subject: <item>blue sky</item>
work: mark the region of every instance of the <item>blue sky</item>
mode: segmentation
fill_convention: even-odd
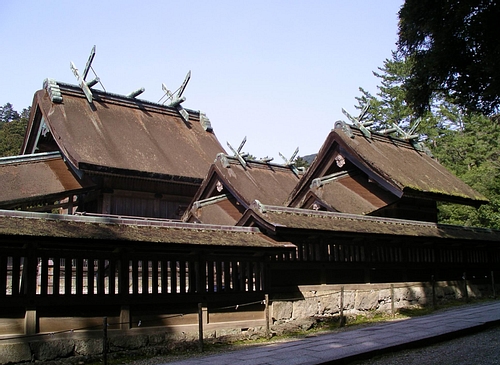
[[[139,98],[156,102],[163,96],[162,83],[175,90],[182,82],[188,70],[193,72],[186,90],[184,108],[205,111],[224,149],[228,140],[236,148],[246,135],[247,142],[243,150],[257,157],[272,156],[279,163],[283,162],[278,153],[290,156],[298,146],[301,156],[316,153],[336,121],[346,119],[341,112],[341,107],[356,115],[355,96],[360,96],[359,86],[375,94],[378,81],[372,74],[396,48],[398,12],[404,0],[254,1],[103,1],[32,1],[2,0],[0,7],[0,33],[3,51],[0,72],[0,105],[11,102],[18,111],[32,104],[33,93],[42,87],[43,80],[48,77],[67,83],[77,83],[69,67],[71,60],[82,71],[93,45],[97,48],[93,66],[107,91],[119,94],[127,94],[141,87],[147,89]]]

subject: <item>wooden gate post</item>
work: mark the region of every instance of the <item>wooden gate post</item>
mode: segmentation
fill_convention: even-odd
[[[391,294],[391,315],[394,319],[395,315],[395,297],[394,284],[391,284],[390,288]]]
[[[24,330],[24,334],[27,335],[37,334],[38,323],[37,312],[35,307],[29,307],[25,309]]]
[[[344,327],[346,322],[345,320],[344,313],[344,286],[341,287],[340,298],[340,303],[339,307],[340,311],[339,313],[340,317],[340,327]]]
[[[266,329],[266,337],[269,338],[270,336],[270,315],[269,310],[270,312],[269,305],[269,295],[267,294],[265,294],[265,311]]]
[[[467,281],[466,272],[464,272],[462,277],[464,281],[464,289],[465,299],[467,303],[469,300],[467,284]]]
[[[36,307],[36,299],[38,267],[38,261],[36,249],[32,244],[28,244],[27,253],[24,259],[21,287],[24,295],[25,295],[29,304],[25,309],[24,334],[28,335],[38,333],[38,319]]]
[[[127,330],[131,329],[132,325],[131,326],[131,321],[130,306],[126,305],[122,305],[120,309],[120,329],[123,330]]]
[[[107,317],[103,317],[103,360],[103,364],[106,365],[107,365],[107,354],[108,346],[107,329],[107,325],[108,325],[107,321]]]
[[[199,336],[199,340],[198,347],[200,352],[203,352],[203,307],[202,303],[198,303],[198,312]]]
[[[436,310],[437,308],[436,288],[436,282],[433,274],[432,276],[431,274],[432,295],[432,299],[433,309]]]
[[[491,274],[492,290],[493,298],[496,299],[496,290],[495,285],[494,272],[492,269]]]

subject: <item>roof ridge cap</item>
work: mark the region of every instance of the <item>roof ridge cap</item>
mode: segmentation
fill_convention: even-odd
[[[378,217],[346,213],[334,212],[317,211],[308,209],[287,207],[273,206],[261,204],[259,207],[262,212],[268,212],[273,211],[277,212],[292,213],[303,215],[313,215],[331,218],[344,219],[359,220],[375,222],[379,223],[396,224],[402,224],[426,226],[438,226],[438,224],[433,222],[427,222],[393,218]]]
[[[55,151],[51,152],[47,152],[30,154],[1,157],[0,158],[0,165],[15,164],[26,163],[38,161],[45,161],[54,159],[58,158],[62,158],[62,155],[60,151]]]
[[[103,217],[79,215],[68,215],[48,213],[44,213],[20,211],[0,210],[0,217],[4,217],[24,219],[44,219],[57,221],[70,222],[92,223],[99,224],[111,224],[133,226],[146,226],[158,228],[186,229],[193,230],[223,230],[232,232],[253,233],[260,233],[260,230],[256,227],[229,226],[209,224],[191,223],[158,219],[123,218],[109,217],[110,216]]]

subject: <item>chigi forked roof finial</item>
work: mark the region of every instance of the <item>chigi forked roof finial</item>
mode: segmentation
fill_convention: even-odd
[[[183,94],[191,77],[191,71],[188,72],[183,82],[179,88],[173,92],[170,91],[165,84],[162,84],[162,90],[165,92],[161,99],[157,102],[164,104],[169,103],[168,106],[176,108],[179,113],[185,122],[189,122],[189,114],[181,105],[186,99]]]

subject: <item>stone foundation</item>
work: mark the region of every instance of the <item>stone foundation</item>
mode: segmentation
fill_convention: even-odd
[[[429,283],[407,283],[377,284],[328,285],[300,286],[292,298],[289,294],[286,299],[274,298],[272,305],[272,316],[273,323],[280,323],[314,317],[321,317],[338,316],[340,312],[341,296],[343,287],[343,314],[347,316],[352,315],[366,314],[368,312],[381,312],[390,313],[402,308],[411,308],[417,306],[438,305],[447,301],[467,298],[479,298],[491,296],[492,292],[491,285],[475,285],[468,282],[466,291],[464,282],[438,282],[433,286]]]
[[[438,305],[449,300],[487,297],[492,295],[492,286],[467,284],[467,292],[463,282],[439,282],[434,287],[429,283],[411,283],[303,286],[293,293],[283,293],[274,297],[269,306],[270,329],[273,334],[279,334],[301,330],[308,330],[319,319],[340,317],[342,301],[344,316],[367,315],[377,312],[391,313],[403,308],[411,308],[417,306]],[[68,333],[63,335],[46,335],[15,340],[0,340],[0,364],[13,364],[64,359],[64,363],[78,363],[78,358],[103,356],[102,331]],[[163,328],[153,327],[120,331],[108,331],[108,351],[111,355],[126,351],[140,350],[152,354],[166,354],[173,349],[196,349],[198,345],[198,325]],[[267,327],[260,321],[250,321],[219,324],[205,324],[204,329],[204,338],[208,341],[216,342],[233,341],[239,339],[255,339],[266,335]]]

